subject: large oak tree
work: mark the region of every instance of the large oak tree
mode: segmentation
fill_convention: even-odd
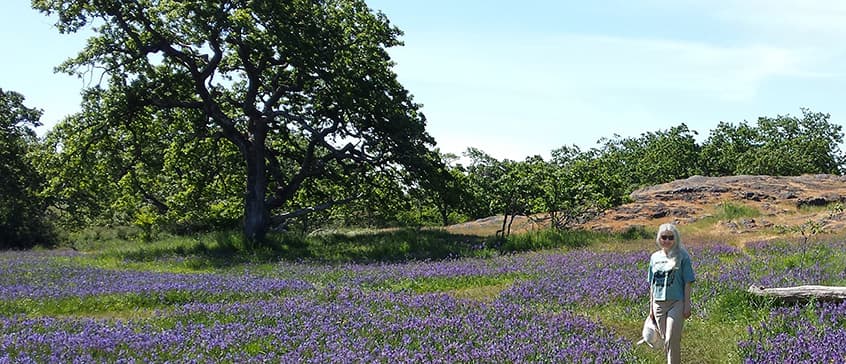
[[[91,28],[95,34],[82,51],[59,67],[62,71],[108,79],[122,89],[130,109],[145,110],[152,106],[159,110],[179,109],[199,111],[205,116],[204,126],[237,147],[246,169],[244,231],[249,239],[262,240],[274,216],[282,220],[353,198],[357,192],[307,208],[300,208],[271,215],[287,208],[305,183],[335,175],[340,171],[347,177],[400,169],[406,176],[424,175],[423,170],[433,166],[426,161],[434,141],[425,131],[425,119],[407,91],[397,80],[387,48],[399,45],[400,32],[382,13],[374,13],[362,0],[208,0],[186,1],[160,0],[33,0],[33,7],[47,14],[58,15],[57,29],[65,33]]]

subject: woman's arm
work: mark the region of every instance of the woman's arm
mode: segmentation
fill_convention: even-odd
[[[691,303],[690,298],[691,294],[692,286],[691,282],[687,282],[685,283],[684,294],[684,302],[683,315],[685,319],[689,318],[691,315]]]
[[[654,303],[653,298],[653,291],[651,283],[650,282],[649,289],[649,301],[648,303],[649,317],[652,317],[654,320],[654,312],[653,307]]]

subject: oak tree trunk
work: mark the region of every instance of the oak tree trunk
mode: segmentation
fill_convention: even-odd
[[[247,151],[246,159],[247,165],[247,180],[245,202],[244,229],[244,233],[247,240],[254,243],[263,241],[268,230],[270,221],[269,216],[269,212],[265,201],[268,181],[266,171],[265,146],[265,134],[262,130],[254,132],[256,138],[250,145]]]

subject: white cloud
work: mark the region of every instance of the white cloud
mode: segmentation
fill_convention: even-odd
[[[817,71],[805,67],[808,60],[816,56],[816,51],[805,49],[801,50],[763,45],[725,47],[693,42],[583,35],[565,35],[539,38],[528,42],[515,38],[476,38],[463,41],[458,37],[439,38],[437,43],[414,46],[397,53],[402,77],[407,79],[446,85],[474,87],[482,91],[527,92],[541,94],[552,92],[578,94],[586,92],[638,92],[642,90],[665,92],[686,92],[736,100],[754,97],[761,83],[772,77],[813,77],[821,74]]]

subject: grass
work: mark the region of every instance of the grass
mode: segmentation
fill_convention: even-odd
[[[703,319],[694,315],[685,321],[684,333],[682,344],[682,357],[697,363],[715,363],[738,362],[741,360],[737,356],[736,343],[746,337],[746,325],[738,324],[730,324],[710,319]],[[616,331],[620,336],[632,338],[639,338],[647,308],[644,301],[642,312],[634,312],[629,309],[629,305],[612,304],[590,310],[584,313]],[[635,353],[641,363],[660,363],[666,361],[662,350],[651,348],[643,344],[635,347]]]
[[[471,287],[455,288],[450,290],[446,290],[445,292],[457,298],[469,299],[484,302],[491,302],[504,290],[510,286],[511,282],[504,282],[504,283],[484,285],[472,286]]]
[[[720,220],[733,220],[741,218],[752,218],[760,216],[761,214],[759,210],[755,208],[740,204],[729,202],[722,202],[715,209],[715,213],[714,217]]]
[[[752,219],[762,216],[761,212],[756,208],[732,202],[724,201],[714,206],[713,211],[708,215],[687,226],[692,230],[702,234],[709,230],[713,230],[715,226],[726,221],[734,221],[742,219]]]
[[[741,220],[754,220],[762,216],[762,212],[753,207],[733,202],[724,201],[714,206],[712,211],[703,217],[692,222],[684,225],[685,235],[685,240],[696,241],[706,243],[715,242],[738,246],[742,246],[744,241],[754,239],[754,235],[760,235],[761,232],[738,234],[730,232],[726,225],[732,223],[742,225]]]
[[[286,233],[273,233],[261,246],[254,246],[246,242],[239,232],[230,231],[200,234],[191,236],[162,236],[158,240],[147,242],[123,239],[116,234],[107,234],[100,229],[77,234],[79,240],[68,243],[76,250],[90,253],[96,265],[105,268],[122,268],[179,272],[213,271],[219,269],[233,268],[245,264],[259,264],[283,261],[310,262],[326,264],[421,261],[468,257],[490,257],[498,254],[562,248],[580,248],[604,242],[626,242],[641,239],[651,234],[639,228],[613,234],[604,232],[539,230],[510,236],[504,241],[489,237],[451,233],[443,230],[406,228],[379,231],[369,230],[324,233],[309,235]],[[95,241],[87,243],[84,239],[99,236]],[[160,264],[168,261],[172,263],[164,267]]]
[[[83,298],[73,297],[58,299],[28,299],[6,300],[0,301],[0,313],[7,315],[24,314],[38,316],[85,316],[96,314],[120,318],[124,316],[118,313],[129,313],[142,309],[152,309],[174,304],[192,302],[197,298],[175,292],[162,297],[133,294],[116,294],[92,296]]]
[[[72,297],[53,299],[30,299],[0,300],[0,314],[8,316],[23,314],[34,316],[57,316],[108,317],[114,319],[124,319],[138,317],[146,317],[141,313],[180,304],[191,303],[232,302],[250,299],[261,299],[260,295],[235,293],[207,295],[176,291],[171,291],[156,295],[135,293],[117,294],[111,294],[83,297]],[[268,295],[264,298],[280,296],[278,294]]]
[[[387,231],[367,231],[356,233],[328,233],[305,236],[300,234],[286,233],[270,234],[266,242],[260,245],[254,245],[245,241],[239,232],[220,232],[181,237],[169,236],[147,243],[112,238],[100,240],[93,244],[78,242],[70,243],[77,250],[93,253],[105,264],[109,262],[158,262],[171,258],[180,258],[186,268],[200,270],[225,268],[247,263],[266,263],[284,260],[293,261],[307,261],[331,264],[355,262],[397,262],[417,260],[443,259],[453,257],[485,255],[491,252],[484,249],[492,239],[466,235],[456,235],[437,230],[399,229]]]

